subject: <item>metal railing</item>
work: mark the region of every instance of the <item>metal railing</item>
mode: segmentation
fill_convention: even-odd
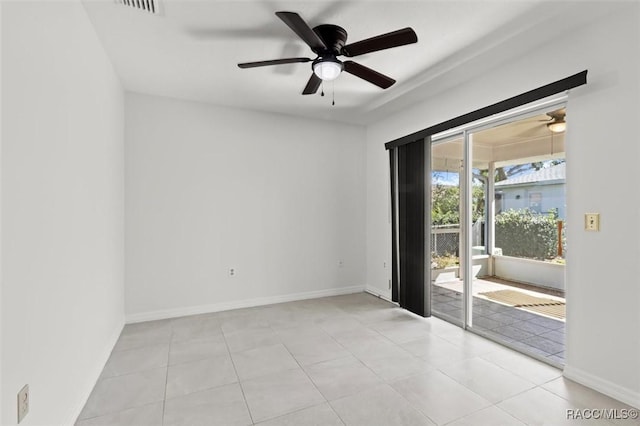
[[[458,255],[460,246],[460,228],[458,224],[453,225],[438,225],[432,227],[431,238],[431,248],[434,256],[454,255]]]
[[[452,224],[450,225],[440,225],[432,226],[431,241],[431,247],[433,256],[453,255],[459,255],[460,243],[460,228],[459,224]],[[475,246],[484,244],[483,233],[484,231],[482,221],[478,221],[472,225],[472,245]]]

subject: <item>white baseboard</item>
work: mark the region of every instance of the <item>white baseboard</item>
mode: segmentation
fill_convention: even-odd
[[[377,289],[370,287],[366,287],[364,291],[370,294],[385,300],[391,303],[394,303],[388,295],[381,292]]]
[[[302,300],[364,292],[365,286],[353,286],[351,287],[335,288],[329,289],[275,296],[257,298],[203,305],[175,308],[126,315],[126,324],[185,316],[216,312],[281,303]]]
[[[610,397],[636,408],[640,408],[640,393],[634,391],[611,382],[577,368],[568,365],[564,367],[563,376],[571,380],[593,389]]]
[[[62,424],[65,425],[73,426],[81,413],[102,372],[123,329],[124,323],[120,323],[114,330],[111,335],[107,340],[94,365],[94,369],[87,375],[87,379],[80,390],[79,395],[80,399],[71,408],[67,421]]]

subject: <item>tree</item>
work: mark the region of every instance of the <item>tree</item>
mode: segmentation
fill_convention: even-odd
[[[458,186],[439,184],[435,184],[432,188],[432,221],[433,225],[444,225],[459,224],[459,203],[460,195]]]
[[[460,191],[458,185],[447,185],[440,183],[432,185],[432,221],[433,225],[460,225]],[[484,189],[482,185],[473,185],[473,193],[472,222],[476,221],[484,216]]]

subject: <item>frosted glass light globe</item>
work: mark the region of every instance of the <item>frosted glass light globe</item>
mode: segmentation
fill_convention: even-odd
[[[317,62],[313,66],[313,70],[316,75],[321,79],[325,81],[330,81],[336,79],[340,74],[342,70],[342,64],[338,62],[329,60]]]

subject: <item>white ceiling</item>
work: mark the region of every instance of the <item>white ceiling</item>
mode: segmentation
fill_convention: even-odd
[[[535,21],[531,17],[544,8],[548,17],[551,3],[540,1],[357,1],[224,1],[160,0],[161,14],[153,15],[118,4],[113,0],[84,0],[87,12],[126,89],[130,91],[206,102],[221,105],[348,122],[363,123],[384,112],[387,105],[397,105],[397,100],[423,84],[449,61],[464,52],[471,56],[477,53],[479,43],[494,44],[521,30],[518,23]],[[315,57],[307,46],[275,15],[276,10],[298,12],[312,27],[324,22],[343,26],[349,34],[348,43],[409,26],[418,34],[418,43],[360,56],[354,60],[396,79],[397,83],[386,91],[344,72],[334,83],[325,84],[325,98],[318,95],[302,96],[301,92],[311,73],[310,63],[306,63],[240,70],[236,63],[300,56]],[[335,92],[335,106],[331,106],[331,90]]]

